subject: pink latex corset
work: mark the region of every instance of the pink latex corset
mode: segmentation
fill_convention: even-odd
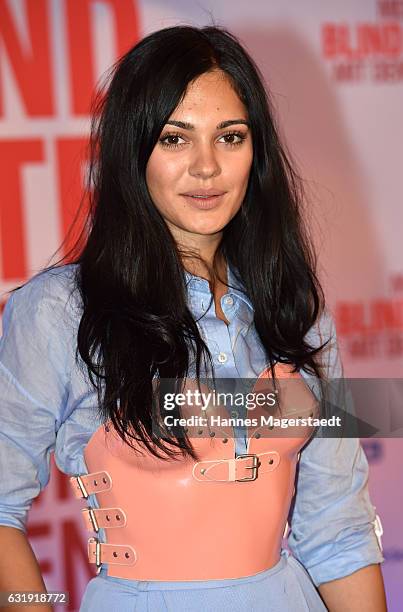
[[[290,427],[279,435],[277,427],[261,425],[261,408],[252,411],[259,424],[247,428],[247,452],[236,458],[233,426],[213,427],[208,436],[197,427],[188,433],[199,458],[198,462],[190,458],[162,461],[143,449],[141,456],[120,439],[110,422],[101,425],[90,438],[83,452],[88,473],[72,477],[71,484],[77,497],[85,497],[95,493],[100,508],[88,508],[81,510],[88,530],[105,529],[106,542],[100,542],[95,536],[88,540],[89,562],[99,565],[106,563],[108,576],[147,581],[181,581],[238,578],[255,574],[273,566],[279,561],[282,539],[294,491],[295,473],[300,450],[313,433],[313,426]],[[291,374],[291,366],[276,363],[276,375],[280,382],[281,413],[274,416],[288,418],[318,416],[317,400],[299,373]],[[253,388],[254,393],[273,389],[270,370],[266,369],[260,375]],[[215,414],[221,413],[228,418],[229,414],[216,407]]]

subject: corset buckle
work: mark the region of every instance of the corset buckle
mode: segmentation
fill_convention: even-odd
[[[253,471],[250,477],[246,476],[241,478],[235,479],[237,482],[250,481],[256,480],[258,475],[258,469],[261,464],[260,460],[256,454],[241,454],[236,457],[236,460],[253,457],[253,462],[251,466],[245,466],[245,469],[249,469]]]

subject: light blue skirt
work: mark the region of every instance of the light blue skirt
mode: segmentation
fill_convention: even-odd
[[[222,580],[178,582],[151,582],[130,580],[106,576],[106,568],[102,568],[100,573],[89,581],[82,600],[79,612],[238,612],[326,612],[326,608],[307,572],[299,562],[284,548],[278,563],[271,568],[250,577]]]

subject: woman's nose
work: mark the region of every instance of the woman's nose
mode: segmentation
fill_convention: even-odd
[[[217,158],[217,153],[212,145],[203,145],[196,148],[192,153],[192,157],[189,169],[189,175],[205,178],[209,178],[218,175],[222,172]]]

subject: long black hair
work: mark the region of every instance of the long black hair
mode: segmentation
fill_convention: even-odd
[[[162,459],[186,455],[198,458],[185,432],[156,436],[152,416],[156,380],[182,381],[188,375],[191,358],[195,360],[197,380],[206,370],[201,369],[202,357],[214,376],[213,360],[188,304],[184,257],[163,218],[150,197],[145,178],[147,162],[169,116],[181,101],[189,84],[202,74],[215,69],[226,73],[247,110],[253,144],[253,159],[247,190],[241,207],[225,228],[211,268],[212,287],[218,277],[218,258],[224,258],[243,284],[254,308],[254,323],[274,375],[273,364],[277,361],[293,364],[295,372],[302,368],[321,379],[324,375],[317,355],[323,347],[311,347],[303,339],[324,309],[324,295],[315,272],[316,263],[312,246],[302,222],[303,184],[279,138],[271,100],[257,66],[235,36],[222,27],[210,26],[200,28],[182,25],[159,30],[145,37],[114,64],[107,81],[98,91],[93,103],[88,190],[90,205],[83,234],[69,253],[55,265],[68,261],[77,264],[77,279],[83,310],[78,330],[77,350],[98,393],[99,411],[105,419],[110,419],[121,437],[132,446],[132,438]]]

